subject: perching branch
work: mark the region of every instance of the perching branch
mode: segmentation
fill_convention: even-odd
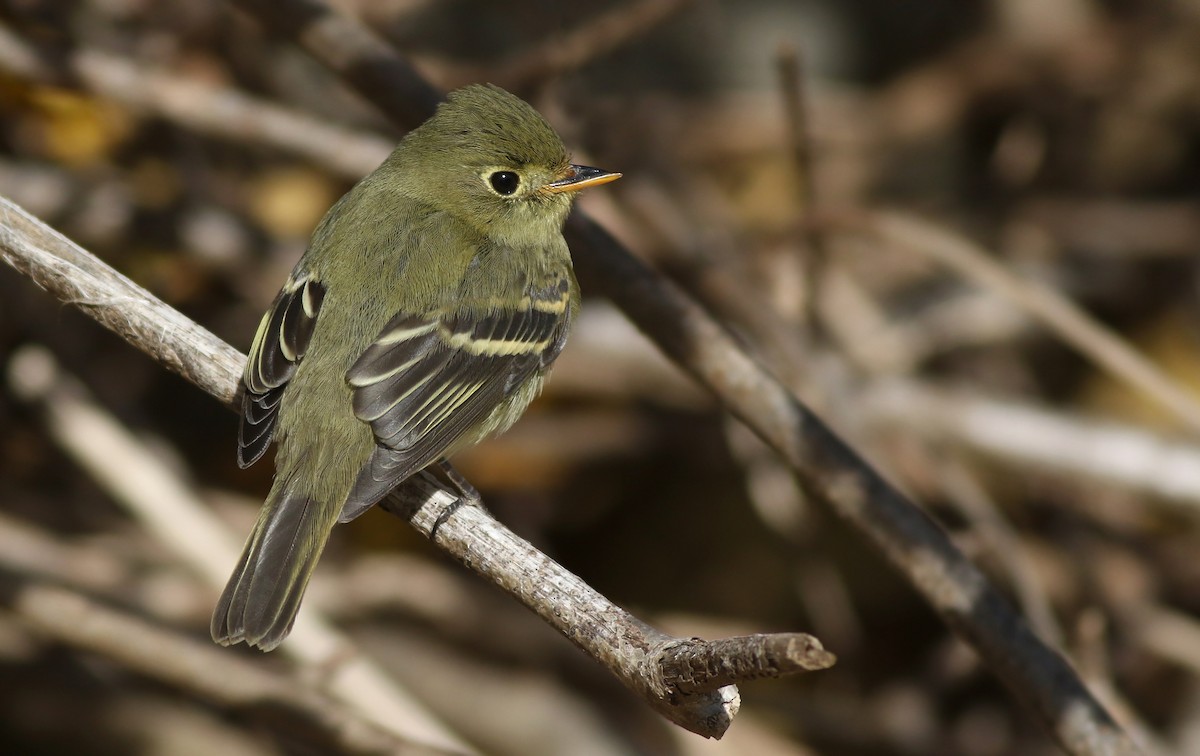
[[[1135,753],[1139,751],[1060,654],[1036,637],[1004,598],[927,515],[892,486],[738,346],[726,330],[680,290],[650,270],[597,225],[577,212],[568,223],[568,237],[585,290],[610,297],[664,352],[720,397],[729,410],[749,425],[791,465],[805,485],[876,545],[954,630],[975,649],[1018,698],[1031,707],[1070,754]],[[285,34],[336,71],[401,126],[412,128],[431,114],[439,95],[399,55],[369,31],[316,0],[238,0],[234,4],[258,20],[268,31]]]
[[[608,669],[668,719],[696,733],[718,738],[728,727],[741,705],[735,682],[829,668],[836,660],[814,637],[798,632],[711,641],[677,638],[663,634],[607,600],[588,585],[503,526],[480,507],[462,507],[438,526],[434,542],[475,572],[493,581]],[[424,472],[382,503],[385,509],[409,521],[422,535],[429,537],[446,507],[456,504],[454,498]]]
[[[711,644],[664,635],[623,611],[477,507],[462,507],[438,527],[436,542],[459,561],[503,588],[612,671],[614,675],[677,725],[709,737],[721,737],[739,708],[739,698],[732,682],[827,668],[835,661],[816,639],[799,633],[756,637],[762,640],[732,639]],[[105,326],[232,408],[244,356],[7,200],[0,198],[0,258],[61,300],[74,303]],[[437,520],[456,499],[422,476],[403,488],[384,507],[407,519],[428,538]],[[690,655],[679,652],[682,647],[698,649]]]
[[[229,409],[237,409],[238,378],[246,357],[205,329],[176,311],[62,235],[5,198],[0,198],[0,258],[60,301],[74,305],[101,324],[169,369],[210,393]]]

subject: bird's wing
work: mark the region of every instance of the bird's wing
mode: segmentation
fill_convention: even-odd
[[[307,349],[325,293],[325,287],[315,279],[293,276],[284,286],[261,321],[250,351],[243,378],[244,390],[238,447],[238,464],[244,468],[250,466],[264,454],[272,439],[282,393]]]
[[[445,455],[450,447],[508,399],[534,374],[548,367],[564,346],[570,314],[569,283],[566,278],[525,298],[517,308],[475,312],[465,309],[423,316],[402,313],[395,316],[346,374],[352,389],[355,416],[371,425],[378,446],[363,469],[343,509],[340,521],[349,521],[379,500],[400,482]]]

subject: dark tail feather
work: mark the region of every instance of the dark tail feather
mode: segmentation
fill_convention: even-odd
[[[318,503],[307,497],[282,495],[277,500],[273,491],[217,604],[210,627],[213,639],[224,646],[244,642],[265,651],[273,650],[290,632],[308,581],[323,550],[334,520]]]

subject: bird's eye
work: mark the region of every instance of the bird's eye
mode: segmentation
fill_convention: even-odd
[[[510,171],[497,171],[490,174],[488,181],[495,192],[504,196],[509,196],[515,193],[519,187],[520,183],[520,177],[517,173]]]

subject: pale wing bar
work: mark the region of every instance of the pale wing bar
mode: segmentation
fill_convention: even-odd
[[[566,307],[527,307],[484,314],[425,318],[404,314],[394,317],[346,375],[354,391],[354,414],[371,425],[378,445],[370,461],[362,471],[344,507],[340,520],[348,521],[372,505],[403,480],[440,458],[466,431],[496,409],[533,373],[551,363],[565,342],[569,314]]]

